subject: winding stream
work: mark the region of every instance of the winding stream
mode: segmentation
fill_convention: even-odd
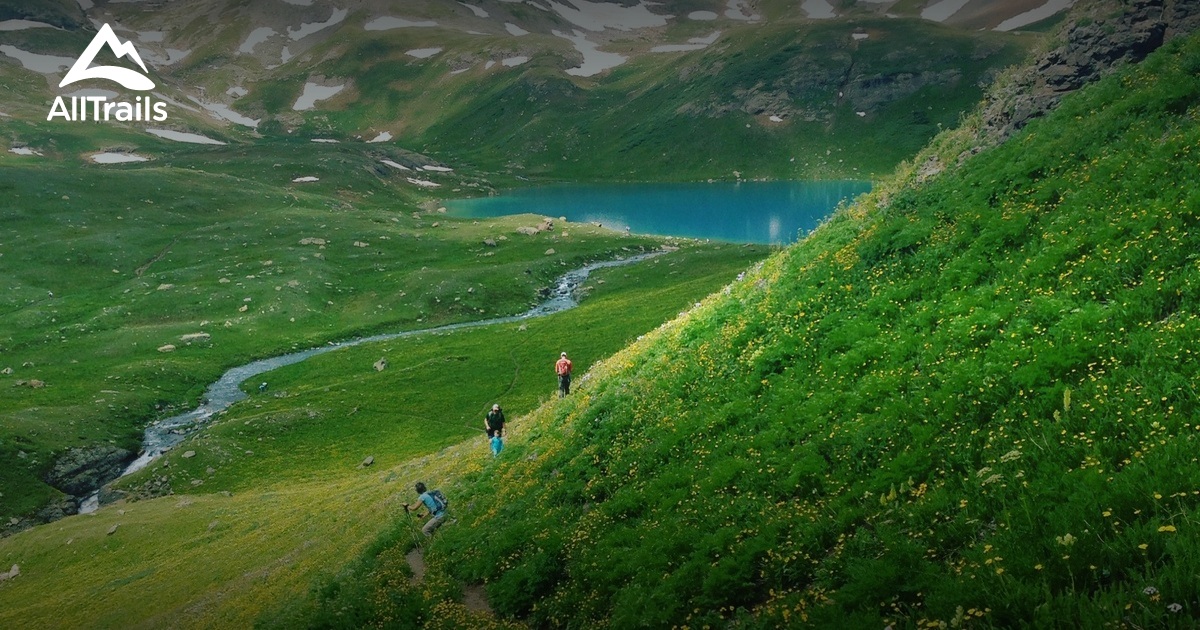
[[[149,463],[174,447],[211,418],[247,396],[238,385],[242,382],[280,367],[291,365],[325,353],[362,344],[462,329],[515,322],[545,316],[574,308],[578,303],[574,296],[576,289],[582,285],[594,270],[637,263],[665,253],[661,250],[615,260],[593,263],[567,273],[560,277],[547,299],[522,314],[393,333],[387,333],[354,339],[260,360],[229,369],[206,390],[200,406],[187,412],[152,423],[145,430],[141,455],[126,467],[120,476],[123,477],[145,468]],[[80,505],[79,513],[93,513],[99,506],[99,490],[85,499]]]

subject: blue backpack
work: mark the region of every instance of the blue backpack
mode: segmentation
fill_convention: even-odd
[[[439,514],[445,511],[448,506],[448,500],[440,490],[437,489],[429,491],[429,496],[433,499],[437,508],[434,513]]]

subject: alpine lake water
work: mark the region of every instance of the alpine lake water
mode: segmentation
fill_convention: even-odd
[[[814,229],[835,210],[838,205],[870,190],[870,183],[861,181],[774,181],[767,182],[670,183],[654,184],[563,184],[521,189],[490,197],[450,200],[444,203],[453,217],[481,218],[528,213],[554,218],[565,217],[568,221],[594,223],[635,233],[747,243],[788,245]]]

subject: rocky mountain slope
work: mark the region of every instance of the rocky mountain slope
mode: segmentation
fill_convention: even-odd
[[[668,169],[686,177],[733,177],[734,169],[747,176],[866,175],[884,172],[971,106],[997,70],[1017,61],[1034,40],[1015,31],[1055,20],[1070,3],[1000,2],[992,0],[904,2],[747,1],[603,2],[422,1],[397,5],[383,1],[203,0],[188,2],[42,2],[0,4],[0,71],[22,86],[5,105],[8,116],[30,121],[45,119],[46,100],[59,93],[57,79],[102,23],[139,47],[172,110],[172,129],[224,138],[296,133],[346,140],[397,141],[412,149],[444,151],[492,171],[523,175],[600,176],[645,179],[669,177],[661,146],[677,146],[696,158]],[[644,170],[620,171],[610,163],[633,160]],[[15,144],[37,140],[16,135]]]

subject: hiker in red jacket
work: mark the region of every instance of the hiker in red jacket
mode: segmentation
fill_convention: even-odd
[[[559,359],[554,366],[559,379],[559,397],[561,398],[569,394],[570,390],[572,363],[567,357],[567,352],[562,352]]]

